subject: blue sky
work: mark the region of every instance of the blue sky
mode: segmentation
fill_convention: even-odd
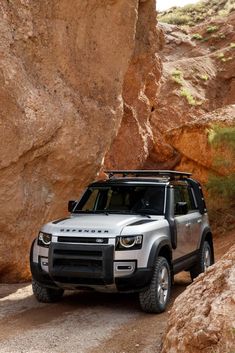
[[[157,9],[158,11],[162,11],[167,9],[173,6],[184,6],[184,5],[198,2],[198,0],[156,0],[157,2]]]

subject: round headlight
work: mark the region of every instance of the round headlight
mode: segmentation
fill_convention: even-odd
[[[39,235],[39,239],[43,244],[47,246],[50,245],[51,241],[51,234],[47,234],[47,233],[40,232]]]
[[[120,237],[120,242],[121,246],[126,247],[124,248],[129,248],[135,245],[136,241],[136,237]]]

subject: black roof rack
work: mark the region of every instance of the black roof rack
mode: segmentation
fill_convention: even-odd
[[[165,177],[171,179],[180,179],[187,178],[191,176],[191,173],[175,171],[167,170],[107,170],[109,171],[104,171],[107,175],[108,173],[109,178],[111,178],[115,175],[121,175],[124,177],[129,176],[133,176],[137,177],[142,176],[152,176]]]

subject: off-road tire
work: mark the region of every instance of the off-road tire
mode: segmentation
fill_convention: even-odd
[[[211,247],[208,241],[204,241],[199,251],[197,262],[195,264],[190,270],[191,279],[193,280],[195,278],[200,274],[204,272],[205,272],[206,268],[207,268],[205,265],[205,258],[208,251],[209,253],[210,259],[209,263],[210,262],[209,266],[213,264],[213,260],[212,251]]]
[[[170,267],[166,258],[162,257],[157,257],[155,264],[153,274],[151,282],[147,289],[139,293],[139,300],[141,308],[144,312],[153,313],[159,313],[164,312],[166,308],[169,301],[170,296],[171,282],[171,274]],[[160,276],[164,267],[167,274],[167,288],[168,288],[166,296],[164,303],[161,303],[159,296]]]
[[[32,282],[32,289],[35,296],[38,301],[44,303],[50,303],[59,301],[62,298],[64,291],[63,289],[58,289],[48,288],[43,286],[39,283],[33,279]]]

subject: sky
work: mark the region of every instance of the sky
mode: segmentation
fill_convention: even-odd
[[[183,6],[187,4],[190,4],[198,2],[198,0],[157,0],[157,10],[159,11],[163,11],[173,6]]]

